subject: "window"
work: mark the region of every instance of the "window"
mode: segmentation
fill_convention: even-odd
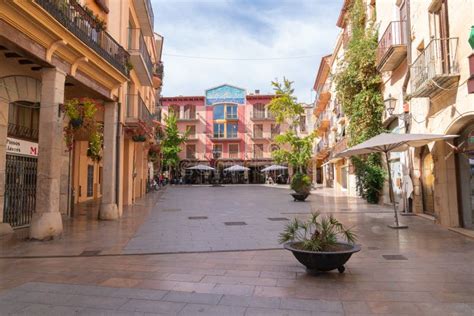
[[[196,126],[194,125],[188,125],[186,126],[186,130],[188,133],[188,138],[191,139],[195,139],[196,137]]]
[[[263,125],[261,124],[255,124],[254,127],[254,138],[263,138]]]
[[[185,105],[184,108],[184,119],[195,119],[196,117],[196,110],[195,106],[191,105]]]
[[[239,158],[239,144],[229,144],[228,146],[229,154],[229,158]]]
[[[178,105],[171,105],[169,108],[169,114],[173,114],[172,113],[178,118],[179,118],[180,108]]]
[[[263,144],[254,144],[254,158],[263,158]]]
[[[94,188],[93,190],[94,170],[94,166],[92,165],[88,165],[87,170],[87,197],[91,197],[93,196]]]
[[[224,105],[215,105],[213,111],[213,119],[216,120],[223,120],[225,116],[224,115],[225,108]]]
[[[265,118],[265,105],[263,104],[256,104],[255,103],[253,112],[254,110],[253,116],[254,118],[261,119]]]
[[[213,137],[216,138],[224,138],[225,136],[224,128],[225,124],[223,123],[214,123],[214,129]]]
[[[19,102],[10,103],[9,107],[8,130],[8,136],[10,136],[27,139],[34,140],[38,140],[39,116],[39,106],[33,103],[27,102],[17,101]]]
[[[186,158],[189,159],[195,159],[196,157],[196,145],[194,144],[187,144],[186,147]]]
[[[227,138],[237,138],[238,128],[238,124],[236,123],[227,123]]]
[[[278,124],[272,124],[271,127],[271,137],[272,139],[276,136],[280,134],[280,125]]]
[[[227,105],[226,108],[226,119],[237,119],[238,117],[238,109],[237,105]]]
[[[300,132],[306,132],[306,116],[300,116],[299,126]]]
[[[214,144],[213,146],[213,150],[212,155],[213,153],[213,158],[216,159],[220,158],[222,155],[222,144]]]

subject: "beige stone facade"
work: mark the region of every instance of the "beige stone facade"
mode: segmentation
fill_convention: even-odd
[[[161,89],[162,73],[161,55],[162,37],[154,33],[152,8],[149,1],[109,1],[108,6],[101,2],[87,0],[75,1],[36,0],[32,1],[0,1],[0,222],[0,233],[11,229],[30,226],[30,238],[41,239],[54,237],[62,233],[62,217],[73,216],[82,203],[90,203],[97,206],[100,219],[118,219],[121,215],[123,205],[131,204],[137,198],[145,194],[148,177],[148,149],[154,141],[154,116]],[[100,161],[94,161],[88,157],[88,139],[83,135],[77,134],[69,153],[64,141],[63,130],[68,123],[61,105],[74,98],[90,98],[99,106],[95,119],[103,126],[103,147]],[[133,141],[133,136],[141,133],[145,141],[138,143]],[[87,8],[100,18],[94,17],[87,12]]]
[[[469,58],[472,58],[473,51],[468,42],[469,35],[474,17],[474,2],[469,0],[452,1],[446,0],[383,0],[379,1],[366,1],[368,14],[375,12],[376,22],[379,27],[379,42],[377,54],[377,67],[383,78],[382,90],[386,109],[383,118],[384,127],[393,133],[455,134],[460,136],[450,143],[440,142],[401,153],[391,154],[389,160],[391,166],[395,197],[388,195],[388,184],[384,190],[382,202],[388,203],[394,198],[400,211],[413,212],[447,227],[472,230],[474,226],[474,175],[473,171],[474,127],[474,94],[469,93],[468,84],[474,70],[469,68]],[[332,153],[343,149],[346,144],[331,144],[331,126],[338,129],[332,122],[338,114],[330,107],[333,97],[329,88],[330,96],[326,112],[317,109],[321,101],[321,94],[328,79],[321,80],[324,66],[322,62],[315,85],[317,93],[315,112],[317,129],[321,130],[320,139],[328,148],[316,145],[315,156],[315,165],[322,168],[321,172],[315,175],[315,181],[341,189],[341,184],[348,185],[347,194],[355,194],[350,164],[343,160],[331,159]],[[346,0],[337,24],[342,28],[332,59],[340,58],[344,45],[350,37],[347,21],[347,13],[352,1]],[[409,197],[404,193],[409,181],[413,184],[413,192]],[[348,172],[348,177],[343,176],[343,172]]]

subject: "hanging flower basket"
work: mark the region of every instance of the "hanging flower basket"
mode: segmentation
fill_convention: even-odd
[[[70,123],[72,127],[76,129],[82,126],[83,122],[83,119],[81,118],[72,118],[74,119],[70,119]]]
[[[136,142],[145,142],[146,140],[146,136],[144,135],[133,135],[132,138],[133,141]]]

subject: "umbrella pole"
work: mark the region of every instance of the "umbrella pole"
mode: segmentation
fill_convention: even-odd
[[[389,191],[392,199],[393,199],[392,203],[394,212],[395,221],[394,225],[389,225],[390,228],[397,229],[408,228],[408,226],[399,224],[398,213],[396,207],[395,199],[392,181],[391,170],[391,169],[388,152],[385,152],[385,156],[387,164],[388,175],[389,181]]]

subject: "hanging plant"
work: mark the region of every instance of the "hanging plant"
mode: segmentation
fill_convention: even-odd
[[[102,132],[99,124],[95,119],[95,115],[100,105],[93,100],[88,98],[75,98],[69,100],[63,104],[62,109],[65,113],[65,115],[69,120],[69,122],[63,131],[64,133],[64,138],[68,152],[72,150],[75,138],[76,135],[81,134],[87,135],[89,141],[94,138],[93,142],[97,142],[97,133],[102,138]]]
[[[143,127],[139,127],[137,128],[128,130],[128,133],[131,137],[134,142],[145,142],[147,139],[147,132]]]
[[[88,145],[87,156],[93,160],[94,161],[100,161],[102,157],[101,155],[103,144],[103,135],[98,129],[90,134],[90,139],[89,137]]]

